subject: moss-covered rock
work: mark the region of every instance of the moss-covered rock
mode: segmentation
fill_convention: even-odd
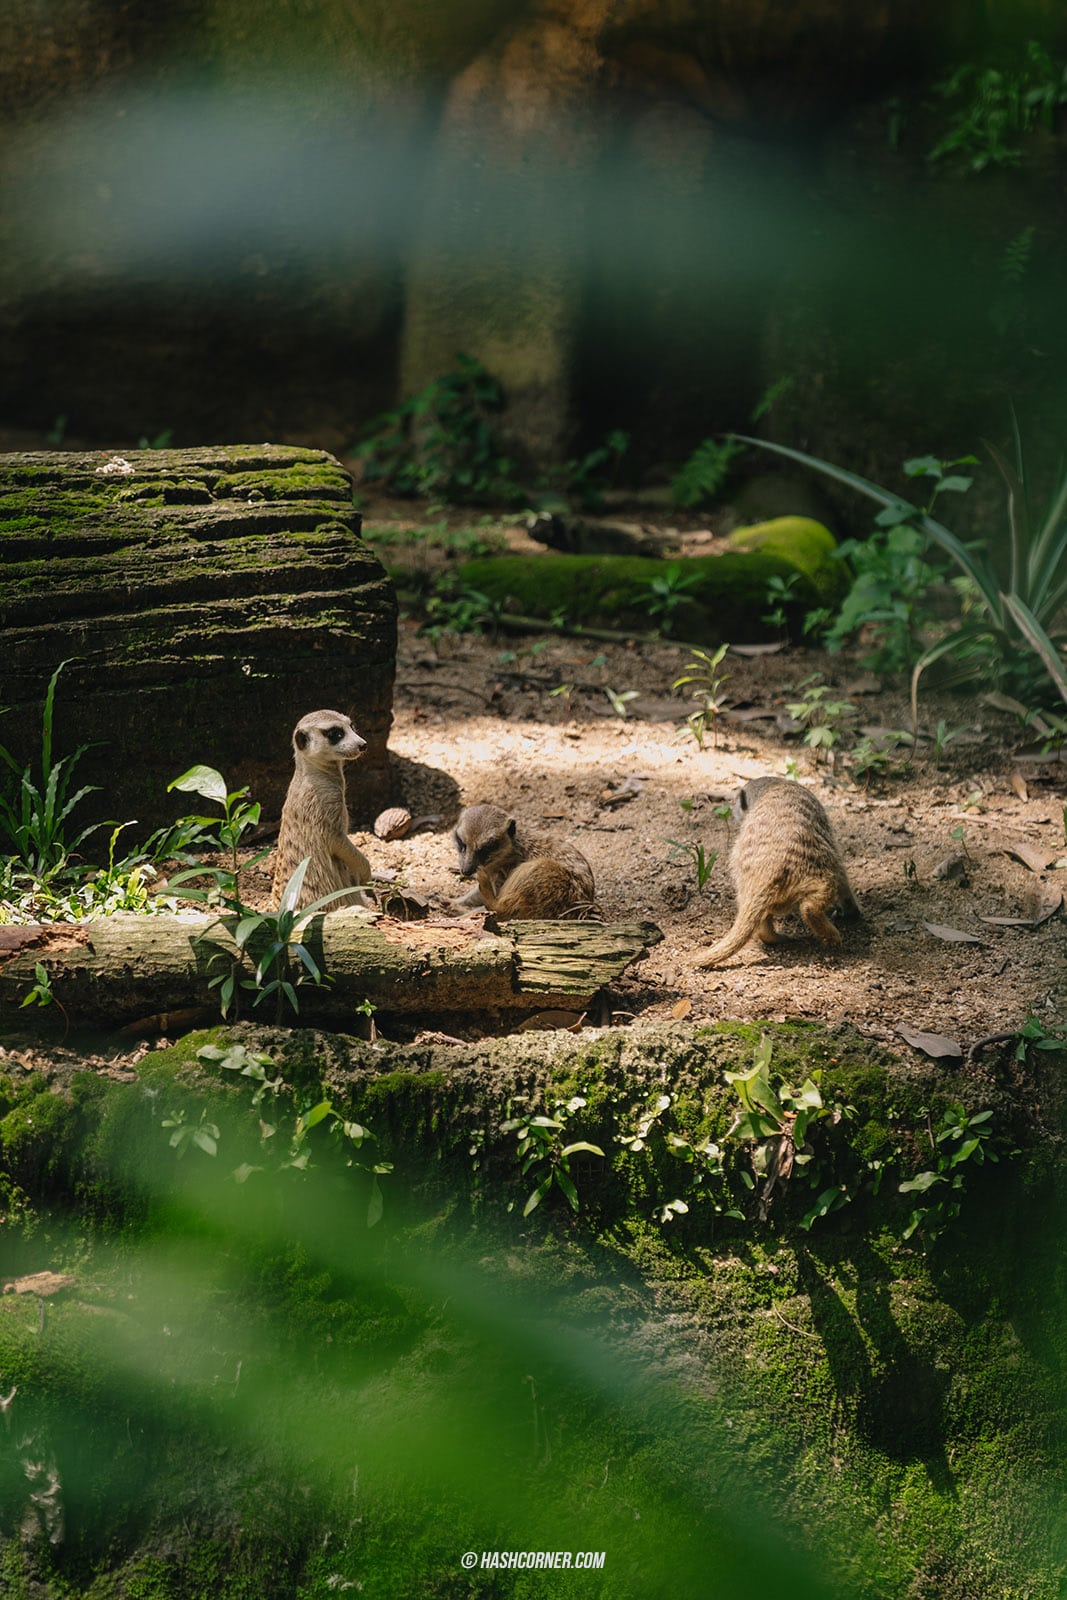
[[[789,627],[798,630],[807,609],[833,601],[832,568],[816,560],[818,542],[806,533],[796,542],[786,537],[750,551],[730,550],[718,556],[683,558],[667,563],[655,557],[546,555],[490,557],[468,562],[457,570],[460,583],[487,596],[491,603],[527,616],[550,618],[557,615],[574,624],[636,629],[645,632],[658,623],[666,632],[698,643],[749,642],[767,637],[768,584],[774,576],[793,586],[785,611]]]
[[[848,589],[849,579],[844,562],[836,558],[837,542],[826,526],[811,518],[800,516],[784,516],[760,523],[736,528],[726,538],[728,548],[748,552],[760,551],[780,556],[808,578],[820,594],[820,604],[831,605],[840,600]]]
[[[807,1172],[798,1167],[764,1209],[740,1177],[748,1156],[729,1135],[741,1101],[724,1074],[748,1069],[759,1032],[748,1025],[662,1026],[397,1048],[308,1031],[223,1028],[143,1058],[137,1082],[66,1071],[13,1088],[0,1136],[47,1223],[26,1266],[72,1268],[77,1287],[43,1313],[29,1295],[0,1298],[0,1389],[14,1386],[11,1471],[0,1470],[0,1568],[11,1594],[205,1600],[207,1596],[325,1599],[345,1583],[386,1600],[456,1595],[457,1558],[467,1549],[605,1549],[606,1565],[581,1579],[593,1600],[706,1595],[709,1571],[723,1595],[785,1585],[794,1600],[824,1592],[815,1570],[861,1594],[927,1600],[1058,1600],[1065,1563],[1060,1518],[1067,1410],[1060,1169],[1037,1158],[1056,1130],[1035,1128],[1023,1108],[1049,1097],[1008,1071],[967,1078],[899,1062],[848,1028],[772,1027],[774,1084],[818,1079],[824,1104],[842,1108],[813,1129]],[[960,1211],[939,1237],[903,1244],[901,1177],[937,1163],[929,1132],[946,1103],[991,1110],[1000,1166],[961,1160]],[[558,1572],[482,1569],[480,1561],[463,1595],[546,1597],[560,1593]],[[580,1210],[554,1185],[527,1216],[525,1202],[569,1142],[600,1145],[568,1157]],[[802,1227],[803,1192],[844,1183],[852,1203]],[[519,1127],[548,1115],[548,1152],[520,1151]],[[48,1472],[59,1485],[65,1531],[50,1541]],[[372,1164],[386,1197],[382,1220],[367,1227]],[[27,1498],[25,1462],[45,1463],[38,1498]],[[207,1144],[173,1142],[178,1127],[213,1130]],[[251,1054],[265,1054],[264,1078],[241,1070]],[[718,1173],[706,1143],[733,1152]]]
[[[318,449],[239,445],[188,450],[140,450],[108,459],[94,454],[39,452],[0,457],[0,621],[5,637],[4,703],[10,708],[4,741],[20,765],[37,757],[45,686],[62,659],[67,663],[56,693],[56,753],[86,745],[70,787],[97,786],[78,804],[79,823],[134,817],[143,831],[177,818],[189,805],[167,793],[167,782],[197,762],[222,770],[232,790],[248,783],[267,812],[279,813],[291,773],[291,733],[297,719],[322,701],[323,661],[328,654],[334,704],[352,714],[369,745],[349,783],[353,812],[370,819],[387,797],[386,749],[395,655],[395,598],[382,567],[361,540],[349,476],[333,457]]]

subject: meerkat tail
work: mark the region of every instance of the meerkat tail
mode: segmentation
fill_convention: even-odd
[[[761,901],[755,900],[739,908],[733,924],[726,934],[714,945],[696,952],[692,962],[695,967],[705,969],[719,964],[736,953],[756,935],[765,919],[765,912]]]

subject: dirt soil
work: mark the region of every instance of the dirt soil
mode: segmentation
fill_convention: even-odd
[[[1064,818],[1067,765],[1021,757],[1018,720],[973,698],[927,694],[920,709],[927,732],[941,719],[960,732],[935,763],[932,737],[899,753],[892,771],[863,785],[850,778],[845,763],[819,764],[784,709],[801,682],[817,670],[857,708],[840,742],[848,750],[865,728],[907,728],[910,716],[904,689],[882,685],[852,659],[793,648],[752,658],[729,654],[729,710],[715,745],[699,747],[683,721],[692,704],[670,690],[690,656],[679,644],[602,644],[563,637],[445,635],[433,646],[410,620],[402,623],[391,747],[396,761],[396,798],[414,814],[442,817],[403,840],[384,843],[369,832],[355,835],[373,863],[442,906],[462,893],[449,827],[460,804],[496,802],[531,824],[569,836],[593,865],[599,909],[608,920],[651,919],[665,937],[610,997],[615,1016],[845,1020],[900,1048],[899,1027],[948,1036],[966,1049],[982,1037],[1016,1028],[1034,1011],[1048,1027],[1065,1017],[1062,889],[1067,888]],[[840,952],[820,945],[792,918],[776,948],[752,943],[718,970],[695,971],[692,954],[730,926],[734,904],[727,866],[731,828],[720,812],[749,778],[794,771],[829,810],[866,921],[844,928]],[[697,890],[696,847],[716,858],[702,893]],[[618,716],[605,691],[636,691]]]
[[[1067,887],[1067,761],[1040,756],[1015,717],[976,696],[923,692],[919,745],[897,750],[890,771],[865,783],[850,775],[848,752],[865,733],[910,726],[906,687],[874,678],[857,657],[782,646],[763,654],[727,656],[729,710],[701,749],[683,721],[695,704],[670,688],[691,658],[681,643],[609,643],[558,636],[445,634],[432,643],[411,619],[401,618],[393,730],[394,802],[436,819],[400,841],[382,842],[366,826],[353,834],[376,869],[429,899],[436,917],[471,886],[458,878],[450,828],[461,805],[490,801],[577,844],[593,865],[600,913],[610,921],[652,920],[665,938],[608,996],[612,1020],[667,1017],[843,1021],[900,1048],[899,1028],[946,1036],[966,1050],[983,1037],[1016,1029],[1033,1012],[1049,1029],[1067,1020],[1063,894]],[[734,903],[727,865],[732,826],[722,812],[746,781],[761,774],[794,774],[826,805],[866,920],[842,927],[842,949],[822,947],[794,917],[775,948],[752,943],[718,970],[695,971],[691,956],[731,925]],[[365,500],[365,536],[389,567],[415,568],[426,579],[468,553],[449,531],[479,522],[470,512]],[[854,705],[831,762],[819,762],[784,707],[814,672]],[[735,518],[642,513],[642,528],[667,555],[705,553]],[[487,538],[528,553],[541,549],[523,531],[497,522]],[[432,524],[444,547],[397,548],[396,535]],[[251,904],[270,904],[269,859],[244,889]],[[933,732],[941,720],[956,735],[935,760]],[[714,866],[698,891],[695,857],[700,846]],[[615,710],[608,692],[635,695]]]

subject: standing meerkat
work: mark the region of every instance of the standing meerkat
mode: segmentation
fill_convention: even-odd
[[[275,858],[273,892],[277,903],[293,872],[306,856],[309,860],[298,903],[300,909],[331,891],[367,883],[371,875],[370,863],[348,837],[349,822],[345,794],[344,763],[359,758],[367,745],[346,715],[329,709],[311,712],[299,720],[293,735],[295,770],[284,804]],[[350,897],[333,902],[334,906],[368,903],[363,895],[354,892]]]
[[[503,809],[493,805],[478,805],[462,810],[453,832],[463,876],[477,874],[479,896],[489,910],[504,918],[553,919],[592,908],[596,892],[590,864],[577,848],[523,827]],[[460,903],[475,904],[476,895],[469,895]]]
[[[714,966],[736,953],[754,936],[769,944],[777,940],[773,919],[797,910],[810,931],[826,944],[839,945],[842,937],[826,913],[836,904],[849,916],[861,916],[823,806],[808,790],[792,780],[762,776],[746,784],[739,797],[740,827],[729,861],[738,905],[733,926],[715,945],[696,952],[693,965],[702,968]]]

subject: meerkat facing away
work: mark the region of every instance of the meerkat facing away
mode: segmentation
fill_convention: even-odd
[[[737,952],[754,936],[769,944],[777,940],[773,919],[797,910],[810,931],[826,944],[839,945],[842,937],[826,913],[835,905],[851,916],[861,916],[823,806],[808,790],[792,780],[762,776],[746,784],[739,797],[740,829],[731,853],[730,868],[738,904],[733,926],[715,945],[696,952],[693,965],[703,968],[714,966]]]
[[[346,715],[330,709],[308,713],[298,722],[293,735],[295,770],[284,804],[275,859],[273,886],[274,898],[277,903],[290,877],[304,857],[310,858],[297,906],[304,907],[330,891],[367,883],[372,875],[368,860],[347,836],[349,823],[345,793],[344,763],[359,758],[367,745]],[[333,902],[333,906],[368,903],[362,894],[357,893]]]
[[[483,804],[463,809],[453,831],[462,875],[476,874],[481,901],[496,915],[507,918],[552,919],[592,908],[596,892],[590,864],[577,848],[526,828],[498,806]],[[473,894],[461,903],[476,903]]]

